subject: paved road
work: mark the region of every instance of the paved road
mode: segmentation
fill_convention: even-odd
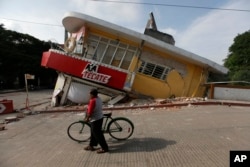
[[[135,131],[133,135],[129,140],[123,141],[116,141],[105,135],[111,150],[109,153],[99,155],[94,152],[87,152],[82,149],[87,143],[77,143],[69,139],[66,133],[67,126],[72,122],[82,117],[81,113],[76,112],[40,114],[28,116],[16,122],[10,123],[6,125],[7,130],[0,131],[0,167],[78,167],[82,166],[89,167],[178,167],[229,167],[229,150],[250,150],[250,120],[250,107],[224,106],[210,106],[173,107],[173,108],[144,109],[113,111],[113,116],[122,116],[127,117],[133,121],[135,126]],[[8,115],[0,115],[1,120]]]
[[[1,93],[0,96],[0,101],[4,100],[4,99],[8,100],[12,100],[14,110],[21,110],[26,108],[26,100],[28,96],[28,98],[29,106],[31,106],[31,107],[38,104],[43,104],[45,103],[50,104],[53,91],[52,89],[46,89],[44,90],[29,91],[27,96],[27,91],[9,91],[9,93]]]

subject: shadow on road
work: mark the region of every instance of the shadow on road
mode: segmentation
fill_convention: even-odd
[[[123,141],[112,141],[112,145],[111,143],[110,148],[111,153],[130,152],[150,152],[162,149],[168,146],[168,145],[172,145],[176,144],[176,141],[171,140],[167,140],[159,138],[134,138],[132,139],[131,139]]]

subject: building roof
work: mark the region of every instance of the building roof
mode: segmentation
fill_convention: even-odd
[[[117,35],[117,38],[124,38],[139,43],[143,43],[143,45],[148,47],[153,48],[165,53],[168,53],[174,56],[189,62],[207,69],[212,72],[226,74],[228,71],[228,69],[212,61],[190,52],[180,48],[173,45],[168,44],[164,42],[149,36],[120,26],[100,19],[91,16],[76,12],[67,12],[64,16],[62,22],[66,30],[71,33],[75,33],[79,31],[84,25],[88,27],[93,27],[97,29],[99,29],[108,33]]]

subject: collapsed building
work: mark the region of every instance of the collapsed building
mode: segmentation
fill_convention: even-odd
[[[205,92],[204,82],[205,84],[210,72],[224,74],[228,72],[226,68],[200,56],[175,46],[175,40],[171,35],[158,31],[152,14],[151,12],[150,18],[143,34],[131,30],[82,13],[72,12],[67,12],[62,20],[63,26],[65,27],[66,33],[64,48],[54,49],[52,48],[48,51],[43,53],[41,65],[47,68],[52,68],[58,72],[58,78],[54,90],[52,105],[63,105],[69,100],[76,103],[86,103],[88,100],[88,93],[91,88],[97,88],[104,98],[109,99],[109,104],[114,104],[128,95],[135,97],[142,95],[157,98],[182,97],[202,97]]]

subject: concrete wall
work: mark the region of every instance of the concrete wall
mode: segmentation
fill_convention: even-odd
[[[214,90],[214,99],[227,100],[237,100],[250,101],[250,89],[238,88],[219,87],[215,87]]]

